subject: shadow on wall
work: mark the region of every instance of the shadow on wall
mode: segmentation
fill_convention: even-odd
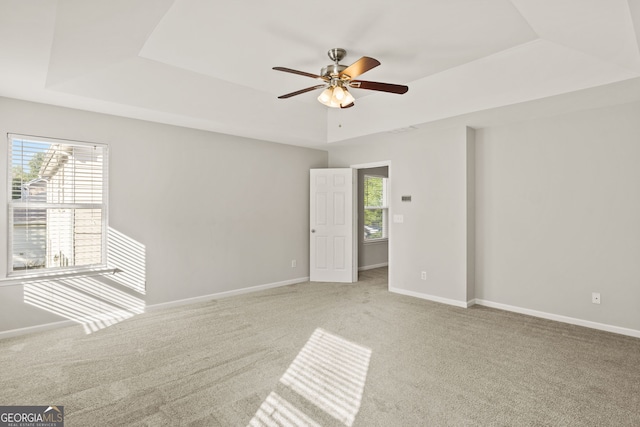
[[[139,314],[144,313],[146,305],[144,299],[146,279],[145,271],[146,265],[145,246],[138,242],[109,227],[108,238],[109,267],[119,269],[116,274],[79,276],[24,283],[24,302],[38,308],[81,324],[87,334],[103,329]]]
[[[314,332],[280,380],[280,393],[273,391],[266,398],[248,425],[254,427],[292,425],[318,426],[327,424],[338,425],[336,421],[348,427],[352,426],[359,411],[369,366],[371,350],[318,328]]]

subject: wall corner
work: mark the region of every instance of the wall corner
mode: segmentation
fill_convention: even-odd
[[[467,282],[466,297],[467,302],[475,299],[475,263],[476,259],[475,254],[476,245],[475,208],[475,173],[476,157],[475,142],[476,130],[470,127],[466,127],[466,211],[467,225],[466,230],[467,234],[466,238],[467,272],[466,284]]]

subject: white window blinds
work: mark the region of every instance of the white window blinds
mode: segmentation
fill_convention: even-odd
[[[10,248],[9,273],[33,273],[44,270],[73,269],[106,265],[107,163],[107,149],[106,145],[14,135],[9,135],[10,182],[9,201],[9,224]]]

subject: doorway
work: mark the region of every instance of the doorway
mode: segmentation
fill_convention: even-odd
[[[391,198],[390,193],[390,161],[384,161],[350,166],[357,171],[357,214],[358,218],[356,235],[358,244],[358,268],[359,276],[388,276],[389,259],[390,209]]]

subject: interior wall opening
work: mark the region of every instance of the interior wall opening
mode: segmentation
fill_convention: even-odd
[[[351,166],[358,171],[357,177],[358,223],[357,227],[358,257],[358,267],[359,275],[370,274],[375,270],[379,273],[387,273],[389,265],[389,241],[390,219],[390,178],[388,161],[381,163]]]

